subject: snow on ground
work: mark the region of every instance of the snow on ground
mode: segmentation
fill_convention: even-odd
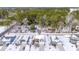
[[[47,51],[60,51],[58,49],[53,46],[49,46],[49,50]]]
[[[18,35],[17,34],[15,39],[14,42],[7,47],[6,51],[19,51],[20,48],[20,46],[16,46],[15,43],[18,43],[22,39],[25,40],[25,42],[27,43],[27,41],[28,41],[28,44],[26,44],[26,46],[25,46],[25,51],[43,51],[44,50],[44,51],[59,51],[61,47],[63,47],[65,51],[76,51],[76,46],[74,44],[72,44],[69,42],[70,38],[69,37],[70,37],[70,35],[67,36],[67,35],[63,35],[63,36],[61,35],[61,36],[56,36],[56,35],[34,35],[33,33],[32,35],[27,35],[27,34],[24,34],[24,35],[21,34],[22,35],[18,34]],[[58,39],[62,42],[63,46],[60,47],[60,48],[57,48],[51,45],[50,45],[50,42],[51,40],[50,39],[52,39],[52,41],[54,41],[56,37],[58,37]],[[34,45],[32,45],[32,41],[34,38],[37,38],[37,39],[43,39],[44,41],[42,41],[40,40],[39,44],[40,44],[39,47],[36,48]],[[74,35],[73,37],[75,37]],[[31,47],[30,46],[31,45]],[[10,35],[10,34],[9,34]],[[12,34],[11,35],[12,35]],[[3,39],[4,40],[4,39]],[[29,40],[29,41],[28,40]],[[28,45],[29,44],[29,45]]]
[[[5,51],[17,51],[17,48],[13,45],[9,45],[6,49]]]
[[[0,46],[0,50],[2,47],[4,46]]]
[[[31,48],[30,52],[31,51],[39,51],[39,48],[37,46],[36,49],[34,45],[32,45]]]
[[[29,51],[29,45],[26,45],[25,47],[25,51]]]
[[[0,33],[4,32],[7,28],[6,26],[0,26]]]
[[[72,44],[69,42],[69,38],[66,38],[62,36],[60,36],[58,37],[60,41],[62,41],[64,49],[67,51],[76,51],[76,47]]]

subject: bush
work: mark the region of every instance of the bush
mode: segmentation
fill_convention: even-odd
[[[35,25],[33,24],[30,25],[30,30],[33,32],[35,32]]]

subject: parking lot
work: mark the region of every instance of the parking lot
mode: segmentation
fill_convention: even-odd
[[[65,35],[67,34],[64,35],[60,34],[62,35],[54,34],[42,34],[34,33],[36,34],[32,33],[23,33],[25,34],[21,33],[15,33],[17,34],[13,33],[9,33],[8,35],[8,33],[4,35],[1,39],[2,45],[0,45],[0,50],[3,51],[78,51],[79,49],[79,38],[77,34],[77,36],[75,35]]]

